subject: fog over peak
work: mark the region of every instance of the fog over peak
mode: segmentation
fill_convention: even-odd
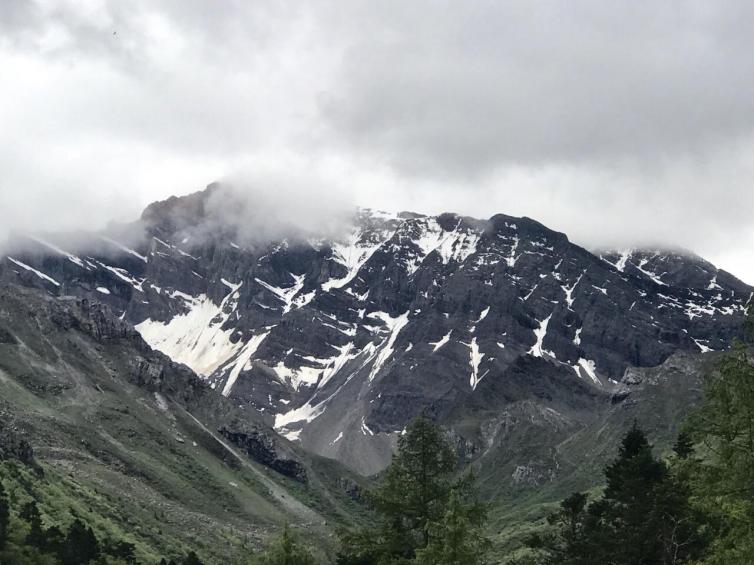
[[[145,221],[159,223],[167,219],[180,237],[191,237],[193,245],[206,238],[213,238],[225,233],[239,243],[247,245],[263,245],[275,241],[317,238],[337,239],[345,236],[352,226],[356,207],[348,193],[333,186],[322,187],[308,179],[301,179],[295,175],[285,174],[262,175],[249,173],[239,173],[212,184],[202,191],[183,199],[172,198],[149,206],[142,217]]]
[[[275,2],[264,0],[207,7],[206,3],[138,0],[127,5],[109,1],[63,2],[8,0],[0,9],[0,58],[6,83],[0,91],[0,212],[0,238],[12,230],[98,229],[111,220],[133,221],[150,202],[196,191],[216,180],[252,197],[226,211],[240,225],[259,224],[246,235],[278,234],[284,225],[338,229],[343,211],[356,205],[431,213],[450,211],[486,219],[497,212],[532,217],[589,248],[652,245],[688,248],[754,284],[754,189],[754,64],[753,5],[747,1],[647,4],[582,1],[568,3],[412,2]]]

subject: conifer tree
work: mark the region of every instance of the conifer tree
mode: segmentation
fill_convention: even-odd
[[[9,522],[10,518],[10,512],[8,499],[2,482],[0,482],[0,550],[4,549],[7,542]]]
[[[65,541],[65,536],[62,531],[58,526],[52,526],[46,530],[44,536],[44,545],[42,550],[47,553],[52,553],[60,555]]]
[[[463,504],[458,490],[454,489],[450,495],[446,511],[441,521],[430,524],[430,540],[425,548],[418,550],[416,561],[418,565],[481,565],[486,563],[486,555],[490,545],[488,540],[482,535],[481,528],[484,524],[485,514],[475,511],[469,506]]]
[[[694,452],[693,439],[688,431],[684,430],[679,433],[673,449],[674,452],[679,459],[688,459]]]
[[[99,544],[91,528],[86,527],[82,520],[76,519],[71,525],[62,547],[60,558],[62,565],[85,565],[98,558],[100,554]]]
[[[735,563],[754,563],[754,360],[745,344],[738,342],[722,358],[717,369],[706,378],[702,404],[689,420],[689,428],[699,448],[699,458],[692,462],[694,491],[704,509],[714,516],[716,536],[708,563],[720,564]]]
[[[432,551],[439,551],[440,543],[432,538],[441,534],[444,524],[458,528],[465,517],[474,515],[476,520],[467,525],[474,536],[484,519],[484,510],[473,495],[473,476],[455,482],[456,456],[440,431],[424,414],[413,420],[399,439],[397,452],[380,485],[369,497],[380,519],[378,527],[358,532],[345,534],[342,539],[342,551],[338,558],[339,565],[362,565],[396,563],[415,559],[417,551],[424,550],[434,543]],[[455,513],[447,516],[450,494],[455,489],[457,493]]]
[[[198,556],[194,551],[190,551],[186,558],[183,561],[183,565],[203,565],[202,561],[200,560]]]
[[[558,526],[558,533],[535,537],[529,545],[547,552],[546,563],[562,565],[600,565],[606,563],[617,565],[658,565],[690,563],[702,555],[707,543],[702,526],[703,520],[690,503],[690,491],[685,480],[673,475],[667,464],[655,458],[645,433],[635,423],[621,442],[618,457],[605,468],[606,486],[603,496],[587,506],[585,494],[576,493],[562,502],[560,511],[550,518],[550,522]]]
[[[410,423],[405,434],[399,438],[398,452],[387,472],[384,482],[377,490],[373,499],[376,510],[386,518],[395,541],[405,546],[407,558],[411,556],[416,548],[425,547],[429,540],[429,523],[441,519],[452,485],[452,473],[455,467],[455,456],[438,429],[428,418],[421,416]]]
[[[656,533],[661,510],[655,507],[656,499],[656,489],[668,478],[668,469],[664,463],[655,459],[645,433],[634,423],[622,442],[617,459],[605,469],[607,484],[602,501],[595,502],[592,514],[598,515],[606,527],[604,533],[615,549],[615,553],[621,552],[624,563],[642,563],[642,559],[658,553]]]
[[[126,563],[136,563],[135,546],[131,543],[121,540],[107,540],[103,545],[102,552],[117,559]]]
[[[20,513],[20,517],[26,521],[30,525],[30,530],[26,537],[26,543],[31,546],[42,550],[46,549],[46,537],[41,518],[36,502],[32,501],[24,505]]]

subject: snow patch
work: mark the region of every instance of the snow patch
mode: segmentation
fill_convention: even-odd
[[[722,288],[717,282],[717,274],[715,274],[711,280],[707,287],[707,290],[712,290],[717,289],[722,290]]]
[[[539,328],[534,331],[536,342],[529,351],[528,354],[536,357],[543,357],[543,354],[547,354],[554,357],[552,353],[543,349],[543,342],[547,332],[547,328],[552,315],[551,313],[548,317],[539,322]]]
[[[430,342],[427,344],[433,346],[433,353],[435,352],[449,342],[451,335],[453,330],[451,329],[447,334],[442,337],[439,341],[435,342]]]
[[[37,237],[29,236],[29,239],[33,240],[42,245],[45,246],[59,254],[66,257],[70,261],[78,266],[82,268],[89,269],[80,258],[42,239]]]
[[[642,259],[638,265],[633,264],[638,270],[659,285],[664,286],[668,285],[662,281],[655,273],[648,271],[643,268],[646,263],[648,263],[648,259]]]
[[[329,292],[332,288],[342,288],[351,282],[355,277],[363,266],[371,257],[384,243],[387,239],[388,235],[383,233],[377,242],[372,242],[364,241],[364,234],[362,230],[357,230],[344,242],[337,242],[332,245],[332,259],[346,268],[347,272],[345,276],[341,278],[334,278],[322,284],[321,287],[325,292]]]
[[[222,391],[223,396],[228,397],[236,381],[242,370],[244,370],[258,348],[265,339],[269,335],[269,331],[252,337],[243,349],[236,360],[224,387]]]
[[[49,282],[59,287],[62,286],[56,280],[42,272],[12,257],[7,256],[8,260],[9,260],[18,266],[26,270],[35,274],[40,278]]]
[[[295,441],[300,441],[300,435],[302,432],[302,430],[289,430],[281,432],[281,435],[287,439],[292,442]]]
[[[102,240],[107,242],[111,244],[121,250],[140,259],[145,263],[148,263],[148,258],[144,256],[132,249],[108,237],[103,236],[99,236]]]
[[[365,417],[362,417],[361,422],[361,430],[363,435],[367,435],[374,436],[374,432],[365,424]]]
[[[470,349],[470,359],[469,363],[472,370],[470,378],[470,384],[472,389],[475,389],[478,383],[485,376],[479,377],[479,367],[481,362],[485,356],[485,354],[480,352],[476,337],[474,337],[469,345]]]
[[[483,310],[478,318],[475,323],[477,324],[484,320],[488,314],[490,310],[490,306],[489,306]]]
[[[704,344],[699,340],[698,339],[692,338],[695,343],[699,348],[702,353],[706,353],[709,352],[714,351],[712,348]]]
[[[508,267],[512,268],[514,267],[518,257],[516,257],[516,251],[519,245],[520,240],[518,236],[513,236],[513,243],[510,250],[509,256],[505,258]]]
[[[388,327],[390,334],[384,345],[381,348],[377,356],[369,376],[369,380],[372,381],[384,364],[394,352],[393,348],[398,335],[403,328],[407,324],[410,311],[408,311],[403,314],[395,318],[384,312],[374,312],[369,314],[368,317],[376,318],[382,320],[384,324]]]
[[[564,286],[566,285],[561,285],[562,290],[566,293],[566,304],[570,310],[575,300],[572,295],[574,290],[579,283],[583,276],[583,272],[570,287]]]
[[[315,368],[304,365],[297,368],[290,368],[286,366],[284,361],[280,361],[273,369],[280,381],[288,384],[298,391],[302,385],[310,386],[316,384],[323,370],[322,368]]]
[[[175,361],[187,365],[200,375],[209,376],[234,355],[242,346],[241,342],[233,343],[230,339],[234,329],[222,330],[223,326],[236,309],[241,283],[234,285],[227,283],[231,289],[219,306],[203,293],[197,297],[181,294],[188,308],[186,313],[177,315],[167,322],[146,319],[135,327],[149,345],[167,355]]]
[[[295,275],[291,273],[294,282],[292,286],[285,288],[276,287],[258,278],[254,278],[256,282],[274,294],[278,299],[284,303],[283,310],[283,315],[287,314],[293,308],[299,308],[309,303],[314,298],[315,292],[309,293],[297,299],[295,298],[302,289],[304,284],[305,275]]]
[[[581,374],[579,369],[583,370],[597,385],[601,384],[596,374],[596,364],[593,360],[589,360],[584,358],[579,358],[578,362],[573,367],[579,377],[581,378]]]
[[[98,261],[97,264],[114,274],[117,277],[131,285],[132,287],[140,292],[144,292],[142,286],[146,279],[138,280],[133,277],[124,269],[119,268],[110,266],[105,264]]]
[[[459,219],[454,229],[448,232],[443,229],[435,218],[428,218],[421,231],[421,235],[412,241],[420,249],[421,254],[413,263],[408,265],[408,273],[412,275],[431,253],[437,252],[440,256],[442,262],[445,266],[452,260],[463,263],[470,255],[475,254],[480,235],[473,231],[460,229],[463,221]]]

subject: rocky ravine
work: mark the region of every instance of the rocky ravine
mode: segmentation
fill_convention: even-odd
[[[237,231],[214,216],[207,200],[223,196],[224,187],[215,185],[200,193],[150,205],[137,225],[106,233],[17,238],[0,263],[1,277],[62,295],[97,297],[133,324],[149,344],[204,376],[212,388],[248,413],[260,414],[278,431],[312,452],[337,459],[366,475],[387,465],[395,439],[412,416],[425,409],[455,430],[473,458],[484,454],[484,431],[497,426],[495,416],[528,403],[555,418],[580,419],[620,397],[627,369],[659,366],[676,352],[700,353],[725,349],[736,334],[753,289],[698,257],[688,253],[642,250],[593,254],[533,220],[497,215],[485,221],[448,214],[433,217],[410,213],[392,215],[361,209],[351,232],[332,241],[300,234],[281,241],[258,243],[240,240]],[[139,226],[147,236],[133,243],[125,237]]]

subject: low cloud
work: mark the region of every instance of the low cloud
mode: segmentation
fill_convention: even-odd
[[[150,202],[193,192],[216,180],[236,187],[241,201],[221,212],[250,237],[279,235],[278,222],[302,231],[340,225],[336,211],[352,204],[421,212],[453,211],[484,218],[498,212],[532,216],[588,247],[657,243],[690,248],[754,283],[752,216],[754,212],[754,68],[751,2],[645,3],[578,0],[570,3],[405,1],[299,2],[260,0],[212,7],[197,1],[61,2],[8,0],[0,11],[0,65],[13,80],[0,94],[0,239],[11,230],[99,229],[110,220],[131,221]]]
[[[205,218],[198,232],[196,226],[190,226],[189,231],[191,236],[200,239],[222,233],[229,234],[238,243],[255,246],[286,239],[293,241],[311,238],[340,238],[346,235],[353,222],[356,204],[349,193],[337,185],[326,185],[316,178],[307,178],[291,172],[239,172],[222,180],[211,187],[204,206]]]

